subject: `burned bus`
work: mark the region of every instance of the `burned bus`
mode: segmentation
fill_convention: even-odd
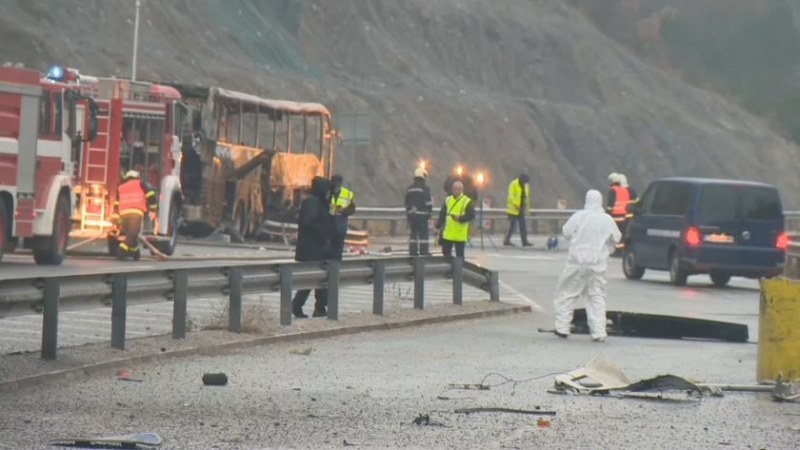
[[[329,175],[333,169],[334,143],[330,112],[324,105],[269,99],[217,87],[204,87],[173,84],[180,92],[188,108],[186,129],[192,132],[184,138],[181,154],[181,173],[184,196],[183,217],[186,231],[194,235],[203,235],[218,229],[244,238],[255,233],[263,220],[291,221],[303,190],[309,188],[313,177]]]

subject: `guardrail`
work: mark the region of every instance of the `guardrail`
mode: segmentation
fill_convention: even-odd
[[[165,299],[174,302],[172,338],[185,338],[187,326],[187,302],[190,297],[227,296],[228,300],[228,331],[241,333],[243,295],[259,293],[280,292],[280,324],[288,327],[292,322],[292,298],[294,289],[328,288],[328,320],[338,320],[340,286],[373,284],[373,314],[384,315],[384,286],[387,281],[414,280],[414,309],[424,309],[424,284],[426,279],[452,279],[453,304],[461,305],[463,284],[471,285],[489,293],[490,301],[499,301],[499,273],[462,260],[442,257],[394,257],[315,262],[274,262],[259,264],[220,265],[211,267],[165,270],[147,270],[125,273],[103,273],[67,276],[50,276],[33,279],[0,280],[0,318],[43,312],[41,358],[56,359],[59,311],[63,309],[81,309],[99,307],[111,304],[111,346],[118,349],[125,349],[126,312],[127,304],[156,299]]]
[[[363,230],[368,230],[370,221],[389,222],[389,235],[397,236],[397,223],[406,221],[406,210],[402,207],[359,207],[350,221],[360,221]],[[529,233],[536,234],[546,228],[549,233],[560,234],[560,223],[567,220],[576,210],[558,209],[531,209],[526,217]],[[483,208],[483,220],[490,222],[485,229],[491,233],[495,233],[497,221],[505,222],[509,219],[504,208]],[[785,211],[786,230],[800,231],[800,211]],[[439,208],[434,208],[433,217],[438,217]],[[547,227],[541,226],[547,222]]]
[[[351,218],[351,222],[360,222],[362,230],[369,230],[369,222],[389,222],[389,236],[397,236],[397,223],[406,221],[406,212],[404,207],[362,207],[358,206],[355,215]],[[542,223],[547,221],[550,232],[558,232],[560,228],[559,223],[567,220],[577,210],[555,209],[532,209],[526,217],[529,233],[536,234],[543,229]],[[483,208],[483,220],[490,223],[484,228],[490,233],[494,233],[496,229],[496,222],[506,222],[508,218],[505,208]],[[432,217],[438,217],[439,208],[434,208]],[[479,209],[475,209],[478,214]]]

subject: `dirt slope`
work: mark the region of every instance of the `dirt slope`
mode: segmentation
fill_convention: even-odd
[[[396,204],[409,180],[414,159],[429,157],[435,170],[432,179],[437,195],[445,173],[457,162],[489,170],[492,193],[501,200],[507,181],[525,169],[532,174],[536,206],[553,207],[558,197],[566,197],[573,206],[587,187],[604,188],[609,171],[625,171],[638,188],[651,179],[672,174],[746,178],[779,183],[788,206],[799,205],[791,195],[800,190],[800,152],[756,118],[718,96],[695,88],[650,66],[597,30],[583,15],[560,0],[342,0],[144,0],[140,48],[140,77],[218,84],[280,98],[322,101],[338,112],[355,112],[370,116],[371,146],[338,154],[339,171],[349,178],[362,204]],[[129,69],[134,1],[6,0],[0,3],[0,60],[21,61],[38,69],[58,61],[93,74],[127,74]]]

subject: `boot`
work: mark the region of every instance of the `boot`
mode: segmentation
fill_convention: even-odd
[[[308,318],[308,315],[305,314],[302,309],[302,306],[294,299],[292,302],[292,310],[293,314],[296,318],[301,319]]]
[[[315,309],[313,313],[313,317],[317,318],[320,317],[327,317],[327,312],[325,308],[321,308],[323,309]]]

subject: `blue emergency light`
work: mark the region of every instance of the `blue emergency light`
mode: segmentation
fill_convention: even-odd
[[[65,71],[63,67],[55,65],[51,67],[48,72],[47,78],[54,81],[63,81],[65,77]]]

